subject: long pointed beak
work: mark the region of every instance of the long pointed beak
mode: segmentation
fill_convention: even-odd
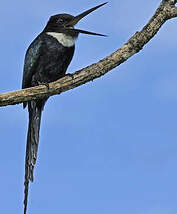
[[[63,32],[67,33],[65,32],[70,33],[77,34],[78,36],[79,33],[93,35],[100,36],[104,36],[105,37],[108,35],[105,35],[97,33],[92,32],[79,29],[69,28],[65,28],[64,27]]]
[[[70,26],[74,26],[75,25],[83,18],[92,12],[99,8],[108,3],[109,2],[104,2],[106,3],[101,4],[86,11],[74,17],[73,20],[72,20],[64,26],[66,26],[66,27]]]

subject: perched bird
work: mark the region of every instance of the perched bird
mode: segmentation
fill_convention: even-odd
[[[49,21],[44,29],[31,44],[26,52],[23,75],[22,89],[35,86],[42,84],[46,85],[48,88],[48,83],[55,81],[65,75],[67,68],[71,61],[74,53],[75,46],[75,42],[79,34],[80,33],[93,35],[104,36],[104,35],[74,28],[75,25],[84,17],[95,10],[107,3],[103,3],[84,12],[79,15],[75,16],[68,14],[58,14],[50,17]],[[33,181],[33,172],[37,157],[38,146],[39,140],[39,134],[41,118],[41,114],[45,104],[48,98],[46,98],[33,101],[25,102],[23,104],[24,109],[28,105],[29,118],[29,122],[27,138],[26,154],[25,167],[25,180],[24,184],[25,188],[24,193],[25,193],[24,204],[24,214],[26,214],[27,208],[28,191],[29,181]]]

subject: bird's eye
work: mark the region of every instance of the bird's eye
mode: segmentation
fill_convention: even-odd
[[[63,24],[64,22],[65,21],[61,18],[60,17],[57,21],[58,24]]]

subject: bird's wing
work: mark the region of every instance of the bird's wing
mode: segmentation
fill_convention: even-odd
[[[32,77],[35,72],[35,67],[36,67],[40,56],[42,45],[42,39],[39,37],[37,37],[31,44],[28,49],[25,56],[24,68],[23,72],[22,89],[26,88],[31,87],[31,83]]]

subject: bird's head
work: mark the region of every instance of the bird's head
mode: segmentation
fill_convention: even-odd
[[[74,26],[83,18],[95,10],[106,4],[108,2],[106,2],[90,9],[76,16],[73,16],[69,14],[58,14],[50,17],[50,18],[44,30],[46,32],[50,32],[63,33],[70,36],[77,37],[79,33],[94,35],[103,36],[106,36],[98,33],[95,33],[79,29],[75,29]]]

